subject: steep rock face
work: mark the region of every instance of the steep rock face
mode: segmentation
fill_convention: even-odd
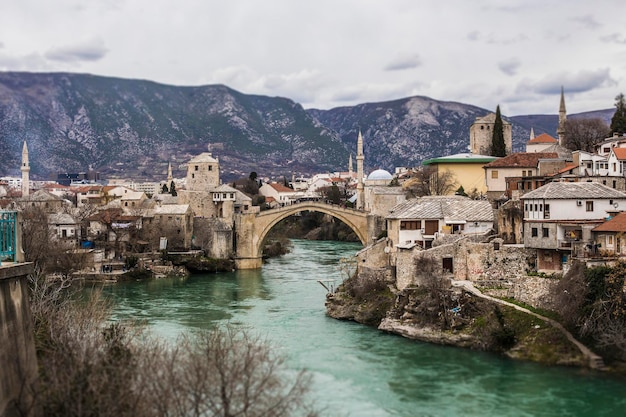
[[[0,72],[0,174],[18,175],[22,140],[28,141],[33,178],[47,177],[58,172],[85,171],[90,167],[101,172],[105,177],[122,176],[138,179],[161,179],[165,177],[168,162],[172,162],[175,176],[182,176],[185,162],[193,156],[210,148],[221,161],[223,179],[227,181],[255,171],[264,176],[276,177],[347,169],[348,155],[355,155],[358,129],[363,132],[366,171],[382,168],[392,171],[396,166],[416,166],[426,159],[468,151],[469,128],[475,119],[493,111],[461,103],[440,101],[419,96],[378,103],[369,103],[327,110],[303,109],[301,105],[285,98],[243,94],[222,85],[191,87],[170,86],[147,81],[104,77],[82,74]],[[513,149],[522,151],[532,126],[536,134],[545,133],[555,135],[558,116],[515,116],[509,120],[513,125]],[[588,114],[609,119],[614,111],[610,109]]]
[[[247,174],[251,171],[288,173],[294,170],[317,170],[334,169],[347,161],[347,152],[338,137],[305,112],[301,106],[288,99],[246,95],[220,85],[197,87],[174,87],[146,81],[111,78],[79,74],[0,73],[0,137],[7,152],[0,154],[0,171],[6,172],[19,167],[19,151],[23,140],[28,140],[33,174],[40,176],[60,171],[81,171],[91,167],[109,175],[119,173],[130,176],[143,177],[163,175],[169,161],[183,163],[194,155],[211,148],[219,155],[225,168]]]
[[[485,116],[491,111],[474,106],[453,102],[446,102],[418,96],[384,103],[371,103],[328,110],[310,110],[308,111],[324,124],[337,132],[346,146],[355,152],[357,135],[360,128],[364,138],[365,165],[370,169],[382,168],[390,170],[397,166],[416,166],[426,159],[458,153],[468,152],[469,140],[469,128],[476,118]],[[520,148],[525,129],[521,128],[514,143],[516,148]]]

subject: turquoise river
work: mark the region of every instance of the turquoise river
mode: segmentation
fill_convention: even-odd
[[[313,376],[312,394],[316,404],[329,416],[377,417],[390,416],[626,416],[626,379],[583,370],[560,367],[544,367],[536,364],[512,361],[491,354],[412,341],[355,323],[339,321],[326,317],[324,304],[326,291],[317,281],[334,279],[338,284],[343,277],[338,267],[339,258],[354,255],[360,244],[295,240],[292,252],[284,257],[270,260],[261,270],[195,276],[185,279],[166,279],[116,284],[104,288],[115,302],[115,316],[120,319],[144,319],[152,331],[161,337],[174,340],[181,332],[228,324],[255,330],[269,340],[273,347],[288,357],[289,366],[295,369],[307,369]]]

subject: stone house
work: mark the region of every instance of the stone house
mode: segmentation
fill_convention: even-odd
[[[29,207],[37,207],[48,213],[58,213],[67,202],[60,197],[44,190],[39,190],[16,201],[18,207],[25,209]]]
[[[53,238],[77,244],[80,238],[81,224],[74,217],[67,213],[54,213],[48,215],[48,224]]]
[[[564,264],[573,256],[584,256],[587,245],[593,244],[592,229],[604,222],[606,217],[626,206],[626,194],[597,182],[551,182],[522,196],[524,219],[523,233],[525,247],[537,249],[537,268],[541,271],[554,271],[562,270]]]
[[[166,205],[158,206],[154,209],[153,220],[150,228],[154,230],[150,239],[152,244],[154,244],[153,240],[157,240],[161,237],[166,237],[168,241],[168,248],[188,249],[191,247],[193,232],[193,212],[188,204],[179,204],[173,205]]]
[[[143,226],[143,218],[140,216],[129,216],[124,214],[121,208],[107,208],[87,218],[89,224],[88,229],[88,237],[95,242],[96,246],[101,246],[105,248],[105,257],[110,257],[120,255],[128,249],[130,245],[137,242],[139,232]]]
[[[523,179],[529,179],[538,177],[545,174],[540,172],[539,164],[541,160],[555,159],[559,156],[555,153],[539,152],[518,152],[495,160],[483,166],[488,198],[494,200],[509,192],[511,186],[511,182],[507,182],[507,178],[521,178],[522,180],[514,182],[523,184],[519,187],[513,188],[524,190],[524,184]]]
[[[494,214],[491,204],[485,200],[474,200],[461,196],[426,196],[418,199],[408,200],[394,207],[386,218],[387,224],[387,235],[392,247],[403,248],[418,246],[422,248],[430,248],[434,240],[440,236],[449,234],[468,235],[481,235],[491,230],[494,224]]]
[[[626,255],[626,212],[620,212],[602,224],[591,230],[594,236],[594,246],[588,248],[592,253],[592,255],[622,256]]]

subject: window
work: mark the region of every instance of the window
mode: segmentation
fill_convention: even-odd
[[[211,165],[208,166],[208,171],[212,171],[213,166]]]
[[[589,212],[594,211],[593,201],[586,201],[586,211]]]
[[[421,221],[402,221],[400,225],[400,230],[416,230],[421,228]]]
[[[550,206],[549,204],[545,204],[544,219],[549,219],[550,217]]]
[[[525,177],[526,176],[526,172],[524,169],[522,172],[522,177]]]
[[[537,237],[538,235],[538,228],[534,227],[531,230],[531,236],[533,237]]]
[[[195,164],[194,170],[197,171],[198,171],[199,167],[196,165]]]
[[[613,245],[613,235],[608,235],[607,238],[607,244],[611,246]]]
[[[616,186],[616,180],[613,180],[612,183],[612,188],[614,188],[615,190]]]
[[[542,235],[544,238],[548,238],[549,236],[549,229],[544,227],[543,229],[542,227]]]
[[[497,179],[498,177],[498,172],[497,170],[493,170],[491,173],[491,178],[493,179]]]

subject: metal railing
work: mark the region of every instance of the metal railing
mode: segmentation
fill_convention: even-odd
[[[18,237],[17,222],[17,212],[13,211],[0,211],[0,266],[3,260],[16,261]]]

